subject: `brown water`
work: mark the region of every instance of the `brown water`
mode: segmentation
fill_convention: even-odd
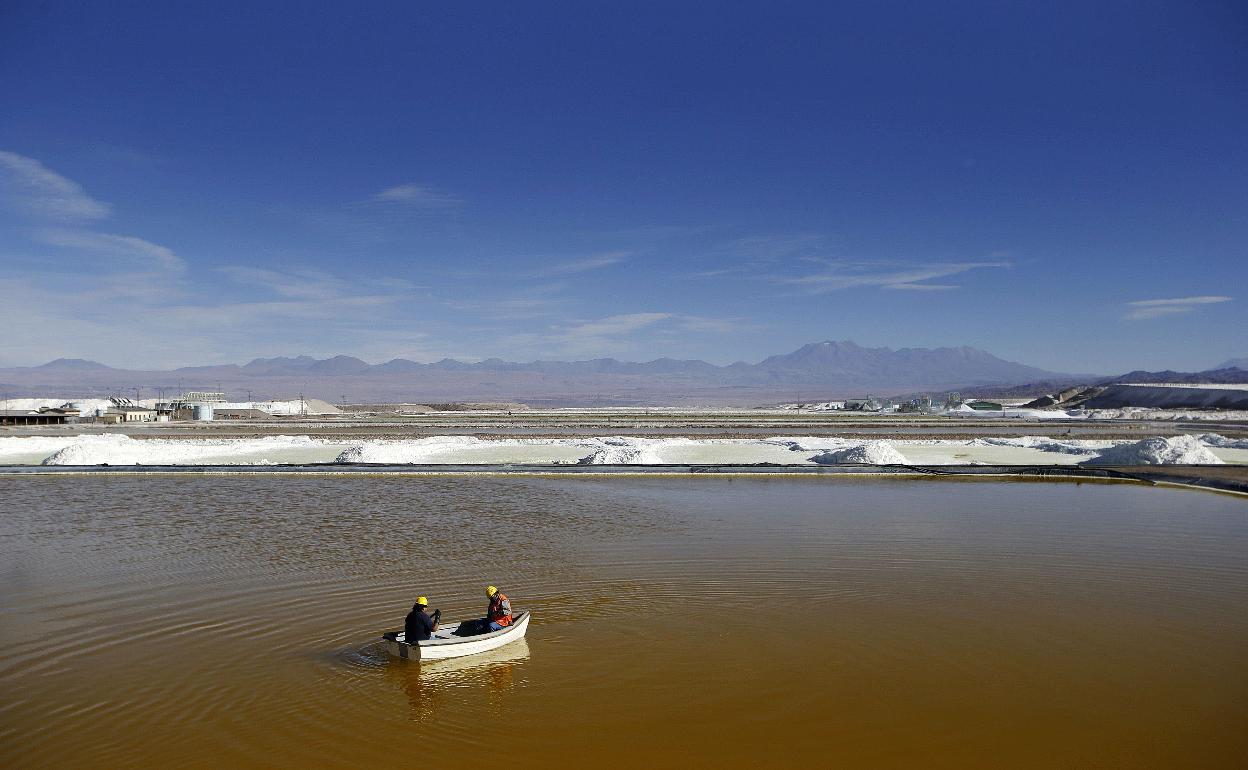
[[[1248,762],[1248,508],[1235,497],[1136,486],[813,478],[714,478],[286,477],[0,477],[0,767],[302,767],[539,765],[762,766],[801,761],[844,766],[1227,767]],[[424,593],[452,619],[481,611],[485,582],[496,582],[535,617],[526,641],[478,658],[422,664],[388,660],[374,636],[399,624],[415,593]]]

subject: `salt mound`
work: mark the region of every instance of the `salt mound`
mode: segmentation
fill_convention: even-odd
[[[84,435],[55,451],[42,461],[42,465],[91,465],[110,464],[131,449],[136,442],[126,435]],[[135,464],[130,457],[128,462],[118,462],[115,464]]]
[[[429,461],[437,455],[460,448],[480,445],[484,442],[472,436],[435,436],[420,439],[396,441],[373,441],[350,447],[338,455],[334,462],[340,464],[369,463],[374,464],[421,464]]]
[[[1248,449],[1248,439],[1230,439],[1214,433],[1208,433],[1198,437],[1201,443],[1207,446],[1229,449]]]
[[[828,451],[809,458],[810,462],[823,465],[844,464],[850,463],[880,465],[907,464],[907,459],[888,441],[871,441],[866,443],[842,449]]]
[[[1186,410],[1160,409],[1148,407],[1124,407],[1109,409],[1079,409],[1071,411],[1078,416],[1102,420],[1125,419],[1135,420],[1198,421],[1204,420],[1237,421],[1248,420],[1248,410],[1215,409],[1201,410]]]
[[[109,399],[75,398],[11,398],[2,400],[4,409],[19,411],[36,411],[42,408],[57,408],[72,403],[79,407],[83,416],[94,415],[97,411],[105,411],[114,405]]]
[[[272,436],[255,439],[195,439],[191,440],[161,439],[137,440],[123,434],[81,435],[43,460],[42,464],[54,466],[101,465],[173,465],[228,464],[251,465],[263,460],[265,456],[284,450],[322,445],[323,441],[303,436]]]
[[[992,437],[976,439],[971,442],[971,446],[998,446],[1023,448],[1069,455],[1097,455],[1102,449],[1093,446],[1089,446],[1084,442],[1064,442],[1045,437],[1033,436],[1024,436],[1016,438]]]
[[[1196,438],[1186,435],[1166,438],[1156,437],[1137,442],[1119,445],[1105,450],[1095,457],[1080,463],[1082,465],[1124,465],[1225,464]]]
[[[0,437],[0,464],[12,464],[24,458],[41,459],[65,447],[74,441],[74,437],[64,436],[49,437],[35,436],[29,437]]]
[[[603,437],[584,442],[584,446],[592,448],[593,452],[577,461],[577,465],[615,465],[660,464],[665,462],[659,451],[665,446],[686,445],[699,443],[688,439],[649,439],[629,437]]]
[[[247,402],[223,405],[223,407],[258,409],[274,416],[299,416],[305,414],[309,416],[330,415],[342,414],[342,410],[323,400],[314,398],[307,398],[302,401],[298,399],[281,401],[253,402]]]

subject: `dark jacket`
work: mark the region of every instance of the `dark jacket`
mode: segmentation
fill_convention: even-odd
[[[417,606],[405,618],[405,641],[410,644],[430,638],[434,629],[434,620],[424,612],[424,608]]]

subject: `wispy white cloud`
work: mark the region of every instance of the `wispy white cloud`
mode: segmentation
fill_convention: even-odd
[[[151,314],[174,324],[178,328],[204,328],[209,326],[259,329],[268,324],[280,324],[295,321],[331,321],[358,316],[361,311],[374,312],[378,309],[395,304],[401,299],[394,295],[378,295],[349,296],[324,299],[286,300],[208,304],[184,304],[154,309]]]
[[[977,269],[1009,267],[1008,262],[909,263],[900,263],[873,261],[822,260],[827,267],[819,272],[797,277],[774,277],[775,282],[798,286],[810,293],[819,293],[865,287],[875,287],[900,290],[938,291],[959,288],[951,284],[929,284],[923,282],[958,275]]]
[[[234,286],[188,280],[187,263],[175,250],[141,237],[99,231],[89,224],[109,216],[109,207],[90,198],[78,184],[51,171],[37,161],[10,153],[0,153],[0,204],[34,226],[26,232],[30,242],[13,256],[27,267],[0,275],[0,324],[14,335],[5,352],[6,360],[39,363],[50,355],[105,359],[117,365],[163,368],[179,365],[236,361],[275,350],[330,355],[346,351],[361,355],[424,355],[428,324],[421,321],[420,287],[398,277],[367,276],[365,268],[341,275],[305,267],[270,268],[262,262],[218,269]],[[388,196],[394,208],[417,213],[422,203],[449,202],[449,197],[399,190]],[[393,219],[404,215],[377,201],[369,206],[379,217]],[[118,348],[116,340],[125,338],[128,344]]]
[[[184,261],[170,249],[138,237],[103,233],[83,230],[43,230],[35,233],[34,238],[40,242],[60,247],[77,249],[141,260],[145,266],[168,270],[182,270],[185,266]]]
[[[10,207],[34,218],[61,221],[88,221],[106,218],[110,213],[109,206],[90,197],[79,184],[49,169],[38,160],[8,151],[0,151],[0,195]]]
[[[535,275],[542,277],[568,275],[590,271],[607,267],[620,263],[632,255],[630,251],[613,251],[576,260],[568,261],[551,265],[536,272]]]
[[[277,292],[247,302],[187,293],[183,277],[170,278],[170,273],[114,274],[73,276],[32,274],[19,278],[0,277],[0,295],[12,298],[0,304],[0,323],[14,334],[5,354],[16,360],[35,364],[56,356],[92,358],[114,365],[161,369],[181,365],[236,362],[260,355],[302,353],[329,355],[345,352],[382,359],[396,355],[422,355],[424,331],[410,321],[411,292],[351,293],[349,281],[338,296],[273,297]],[[117,346],[117,339],[127,339],[127,345]],[[153,332],[135,335],[136,329]],[[170,347],[169,339],[180,340]]]
[[[686,315],[679,315],[674,317],[674,330],[678,332],[726,334],[761,328],[758,324],[739,319],[727,318],[716,318]]]
[[[813,233],[789,233],[751,236],[737,239],[720,247],[719,252],[737,255],[758,260],[769,261],[790,257],[821,253],[827,248],[828,240],[824,235]]]
[[[577,323],[561,329],[558,335],[566,339],[593,339],[626,335],[673,317],[672,313],[656,312],[637,313],[613,315],[599,319]]]
[[[737,320],[695,316],[669,312],[637,312],[553,324],[543,329],[507,335],[500,340],[513,358],[568,359],[611,355],[642,359],[652,358],[661,350],[681,355],[680,351],[687,350],[690,337],[698,335],[713,335],[731,333],[754,327]]]
[[[721,245],[713,253],[717,263],[687,274],[686,278],[737,278],[769,281],[774,283],[799,287],[807,293],[814,294],[857,288],[881,288],[893,290],[930,292],[954,290],[961,287],[949,281],[931,282],[939,279],[960,275],[975,269],[1009,267],[1011,263],[1000,259],[1006,253],[994,251],[990,260],[954,262],[928,262],[909,260],[856,259],[828,256],[831,249],[828,237],[817,233],[782,233],[739,238]],[[816,271],[803,265],[820,265]]]
[[[940,291],[955,290],[961,287],[954,284],[933,284],[911,283],[897,283],[884,285],[882,288],[893,290],[928,291]]]
[[[1130,309],[1123,317],[1126,320],[1145,320],[1172,315],[1190,313],[1202,306],[1232,301],[1233,297],[1216,295],[1206,295],[1176,298],[1141,300],[1126,303]]]
[[[373,200],[382,203],[394,204],[417,208],[441,208],[461,205],[464,201],[458,196],[431,186],[412,183],[408,183],[386,188],[373,196]]]
[[[827,251],[827,237],[813,233],[759,235],[738,238],[722,243],[715,247],[701,261],[706,267],[686,273],[680,277],[691,279],[720,278],[726,277],[759,278],[768,270],[775,270],[781,263],[810,260]]]
[[[702,270],[684,274],[682,277],[695,279],[706,278],[715,278],[727,276],[742,276],[747,275],[753,272],[755,266],[751,265],[733,265],[725,267]]]
[[[225,266],[216,269],[236,283],[261,288],[284,298],[316,300],[340,299],[354,295],[365,295],[381,290],[387,293],[414,291],[420,287],[405,279],[387,278],[350,279],[334,275],[326,271],[312,268],[296,268],[281,270],[243,266]]]
[[[518,283],[511,280],[507,289],[500,293],[492,296],[471,279],[456,281],[462,285],[472,285],[476,287],[469,297],[449,297],[442,300],[444,305],[464,321],[521,321],[554,316],[576,300],[564,294],[571,284],[563,279],[536,283]]]

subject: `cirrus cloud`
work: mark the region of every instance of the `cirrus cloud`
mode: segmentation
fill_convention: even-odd
[[[927,281],[955,276],[977,269],[1010,267],[1009,262],[901,263],[870,261],[836,260],[820,260],[825,262],[826,268],[816,273],[792,278],[777,278],[776,282],[797,286],[810,293],[822,293],[847,289],[872,287],[894,290],[925,291],[938,291],[956,289],[956,285],[944,283],[939,284],[925,283]]]
[[[110,213],[110,206],[90,197],[79,184],[49,169],[38,160],[8,151],[0,151],[0,193],[9,206],[35,218],[63,221],[86,221],[107,218]]]
[[[407,183],[384,189],[373,196],[373,200],[382,203],[395,204],[419,208],[440,208],[460,205],[464,201],[458,196],[438,189],[431,186],[412,183]]]
[[[1204,295],[1176,298],[1139,300],[1126,303],[1130,309],[1123,317],[1126,320],[1144,320],[1173,315],[1190,313],[1202,306],[1232,301],[1233,297],[1217,295]]]

